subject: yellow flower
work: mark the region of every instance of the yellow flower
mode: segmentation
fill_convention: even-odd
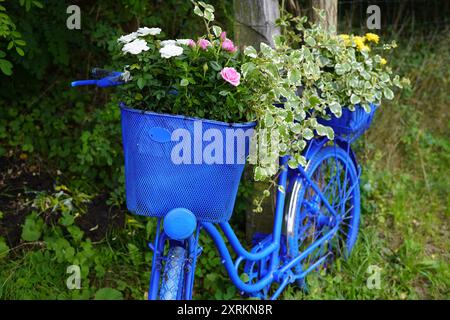
[[[351,45],[350,36],[346,34],[340,34],[339,36],[343,41],[345,46],[349,46]]]
[[[363,51],[365,50],[370,51],[370,49],[365,43],[365,38],[363,37],[358,36],[354,36],[353,39],[354,43],[355,43],[357,48],[359,51]]]
[[[369,42],[373,42],[377,44],[378,44],[380,39],[379,36],[373,33],[367,33],[365,36],[365,40],[366,38]]]
[[[387,60],[385,58],[381,58],[380,63],[382,65],[386,65],[387,64]]]

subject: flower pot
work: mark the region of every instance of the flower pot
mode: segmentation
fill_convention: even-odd
[[[130,211],[136,214],[155,217],[163,217],[174,208],[186,208],[193,212],[200,221],[223,222],[231,218],[240,179],[245,165],[245,160],[249,153],[250,138],[253,134],[254,123],[233,124],[187,117],[154,113],[131,109],[121,104],[121,117],[125,162],[126,194],[127,206]]]
[[[371,104],[371,110],[368,114],[360,105],[355,105],[355,111],[351,111],[350,109],[346,108],[342,108],[342,114],[340,118],[337,117],[329,111],[328,112],[331,118],[330,120],[320,119],[319,118],[318,122],[324,125],[332,127],[336,136],[342,140],[346,141],[351,142],[355,140],[365,132],[370,126],[374,115],[379,105]]]

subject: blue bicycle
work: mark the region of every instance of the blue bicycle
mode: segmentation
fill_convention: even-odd
[[[239,183],[245,164],[234,162],[210,165],[193,162],[189,165],[180,165],[170,160],[176,144],[171,137],[175,130],[182,129],[195,135],[199,119],[134,110],[121,104],[122,127],[125,162],[127,208],[133,213],[157,218],[156,236],[150,246],[154,253],[148,298],[152,299],[171,300],[179,299],[188,300],[192,298],[196,263],[203,249],[198,245],[200,232],[204,231],[212,238],[231,280],[243,295],[264,299],[277,299],[289,283],[305,287],[305,278],[310,272],[330,264],[335,258],[349,255],[357,238],[360,219],[360,189],[359,184],[360,168],[350,146],[370,125],[377,106],[373,105],[370,114],[357,105],[355,111],[344,110],[342,117],[321,121],[326,125],[333,127],[336,136],[334,141],[322,137],[311,140],[304,152],[307,162],[306,166],[292,169],[287,166],[288,155],[279,159],[280,170],[275,202],[275,210],[272,234],[255,234],[253,248],[249,251],[244,248],[228,222],[231,217]],[[225,134],[230,128],[242,134],[253,128],[255,123],[231,124],[201,119],[201,133],[212,129]],[[74,81],[73,86],[94,85],[105,87],[123,84],[120,73],[99,73],[104,77],[99,80]],[[236,259],[232,258],[229,247],[236,253]],[[197,146],[192,141],[192,149]]]

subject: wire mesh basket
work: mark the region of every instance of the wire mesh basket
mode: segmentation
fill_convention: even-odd
[[[318,122],[324,125],[332,127],[336,136],[340,139],[348,142],[352,142],[362,135],[370,126],[372,122],[375,112],[379,106],[374,104],[370,104],[371,111],[368,113],[359,105],[355,105],[355,111],[351,111],[351,110],[345,107],[342,111],[342,116],[339,118],[329,112],[331,119],[329,120],[321,119],[320,118]]]
[[[145,112],[128,108],[121,104],[121,115],[123,142],[125,161],[126,197],[128,210],[136,214],[154,217],[163,217],[173,208],[186,208],[193,212],[200,221],[217,222],[226,222],[231,217],[240,180],[250,148],[250,141],[255,123],[232,124],[186,117]],[[210,153],[212,141],[221,147]],[[202,159],[207,154],[215,158],[212,165],[210,159]],[[218,137],[224,137],[224,142],[215,141]]]

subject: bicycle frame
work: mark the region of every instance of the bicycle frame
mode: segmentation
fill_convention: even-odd
[[[215,224],[207,222],[200,222],[195,235],[191,236],[186,245],[189,255],[187,260],[184,283],[185,290],[183,299],[191,299],[196,261],[199,254],[198,240],[200,229],[204,229],[212,239],[222,259],[222,263],[225,267],[233,284],[239,289],[241,294],[254,294],[275,282],[280,285],[270,299],[276,299],[287,285],[305,277],[309,273],[322,264],[328,256],[326,255],[320,258],[301,273],[296,274],[290,270],[300,263],[326,241],[330,240],[338,230],[339,223],[297,256],[282,255],[283,249],[282,233],[288,177],[293,171],[287,167],[288,157],[281,157],[280,162],[281,171],[278,180],[278,189],[276,193],[276,204],[272,234],[268,235],[264,241],[258,243],[251,251],[247,251],[239,240],[228,222]],[[154,256],[149,294],[149,299],[157,299],[159,281],[161,273],[161,261],[165,243],[168,239],[161,227],[159,218],[154,244],[150,246],[154,251]],[[240,279],[239,267],[243,261],[259,262],[265,260],[269,261],[269,267],[265,275],[254,283],[247,283]],[[336,211],[321,192],[319,187],[308,176],[303,168],[299,167],[299,173],[301,177],[319,196],[330,213],[336,217]],[[320,149],[328,140],[324,139],[320,141],[314,141],[317,145],[311,144],[310,148]],[[230,252],[220,231],[221,231],[237,256],[234,261]],[[352,152],[349,145],[347,145],[347,152]]]
[[[191,299],[194,281],[196,261],[202,250],[198,245],[200,230],[204,229],[212,239],[219,252],[223,263],[234,285],[243,293],[254,294],[275,282],[280,285],[270,299],[276,299],[287,285],[295,281],[302,279],[326,260],[326,254],[300,272],[294,273],[291,269],[298,265],[316,249],[334,236],[339,227],[339,223],[335,224],[328,232],[324,234],[301,253],[295,256],[291,256],[284,246],[283,238],[283,218],[290,219],[292,217],[285,217],[285,201],[289,175],[295,172],[287,167],[288,156],[280,158],[281,171],[278,180],[278,189],[276,195],[276,205],[274,218],[273,231],[254,247],[251,251],[247,251],[242,245],[228,222],[218,223],[218,227],[210,222],[199,221],[196,232],[187,240],[178,243],[167,236],[161,226],[162,219],[158,217],[155,240],[148,246],[154,251],[148,299],[157,300],[161,274],[162,262],[164,255],[164,249],[167,241],[183,246],[187,249],[188,254],[183,275],[184,291],[178,294],[178,299]],[[125,82],[120,72],[109,72],[102,70],[97,70],[99,75],[107,75],[103,78],[98,80],[86,80],[73,82],[71,86],[96,85],[100,87],[107,87],[121,85]],[[264,275],[252,283],[241,280],[239,269],[242,261],[268,263],[268,268],[264,270]],[[310,179],[304,168],[299,165],[297,173],[305,184],[311,187],[318,196],[330,214],[337,217],[337,213],[315,182]],[[307,159],[320,150],[329,139],[323,138],[310,142],[305,155]],[[350,146],[351,140],[335,139],[336,146],[346,150],[360,174],[360,170],[357,164],[355,156]],[[220,232],[221,231],[237,256],[234,261]]]

